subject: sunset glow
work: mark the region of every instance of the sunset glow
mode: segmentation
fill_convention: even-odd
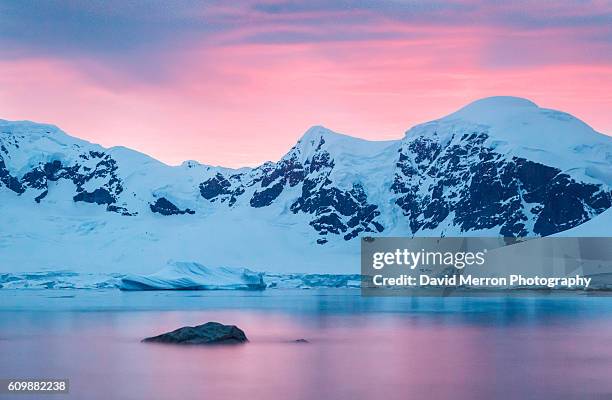
[[[73,135],[107,146],[125,145],[174,165],[191,158],[207,164],[230,166],[254,165],[281,157],[309,126],[319,124],[339,132],[373,140],[400,138],[412,125],[443,116],[478,98],[494,95],[511,95],[529,98],[543,107],[561,109],[580,118],[600,132],[612,134],[612,6],[609,1],[512,2],[462,1],[395,1],[331,2],[318,0],[298,2],[277,0],[236,2],[150,2],[126,6],[121,2],[82,4],[46,2],[35,10],[25,2],[0,2],[0,118],[53,123]]]

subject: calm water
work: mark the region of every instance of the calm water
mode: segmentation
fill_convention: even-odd
[[[125,293],[117,291],[20,291],[0,290],[0,377],[70,378],[70,396],[12,396],[17,398],[84,399],[352,399],[611,399],[612,391],[612,298],[499,298],[360,298],[358,290],[235,292],[167,292]],[[212,320],[235,324],[244,329],[251,343],[227,347],[188,347],[139,343],[143,337]],[[310,344],[291,343],[298,338],[308,339]]]

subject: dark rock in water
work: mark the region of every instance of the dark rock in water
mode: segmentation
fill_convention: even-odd
[[[205,345],[218,344],[235,344],[249,342],[244,332],[234,325],[226,325],[216,322],[207,322],[205,324],[193,327],[183,327],[167,333],[156,336],[143,339],[143,342],[153,342],[162,343],[183,344]]]
[[[298,339],[297,339],[292,342],[296,343],[311,343],[307,340],[302,338]]]

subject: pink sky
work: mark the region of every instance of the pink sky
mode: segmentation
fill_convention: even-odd
[[[125,145],[174,165],[191,158],[207,164],[230,166],[254,165],[281,157],[310,125],[323,125],[336,131],[368,139],[397,139],[412,125],[443,116],[476,99],[493,95],[511,95],[529,98],[541,106],[563,110],[577,116],[600,132],[612,134],[612,67],[610,27],[596,23],[599,15],[610,15],[605,3],[594,1],[585,23],[568,22],[568,14],[586,12],[581,8],[553,9],[560,18],[542,26],[531,20],[496,26],[478,21],[499,15],[485,7],[474,12],[481,19],[462,24],[450,19],[428,23],[412,13],[402,19],[379,13],[378,9],[303,10],[298,7],[249,12],[219,7],[210,12],[225,22],[227,15],[252,21],[237,28],[223,25],[212,32],[188,32],[179,40],[157,37],[116,47],[92,37],[67,49],[61,40],[45,42],[35,36],[31,41],[9,40],[10,50],[0,54],[0,118],[14,120],[25,119],[56,124],[68,133],[106,146]],[[541,17],[542,11],[534,7],[531,13]],[[12,25],[22,24],[23,16],[17,17]],[[326,22],[330,20],[347,21],[347,25]]]

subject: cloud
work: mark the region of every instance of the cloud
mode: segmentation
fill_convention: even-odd
[[[187,159],[230,165],[252,164],[279,157],[309,125],[318,124],[371,139],[397,137],[412,124],[439,117],[478,97],[507,94],[528,97],[540,104],[572,112],[605,133],[612,131],[608,110],[612,107],[609,91],[612,67],[611,3],[607,0],[580,1],[378,0],[314,0],[174,1],[166,0],[118,1],[0,0],[0,118],[37,120],[56,123],[72,133],[106,145],[124,144],[174,163]]]
[[[551,2],[515,1],[511,2],[438,0],[423,1],[409,0],[341,0],[259,1],[251,0],[231,2],[215,1],[160,0],[122,1],[117,0],[97,1],[24,0],[20,1],[2,0],[0,4],[0,58],[48,55],[58,57],[93,57],[109,61],[115,58],[130,63],[146,54],[155,56],[158,62],[163,62],[163,53],[206,43],[210,45],[231,44],[237,41],[264,43],[314,43],[331,41],[387,40],[402,37],[402,32],[392,29],[399,24],[412,28],[421,26],[505,28],[509,30],[539,31],[543,29],[560,28],[570,30],[579,36],[595,37],[612,46],[612,6],[606,1],[572,1],[566,0]],[[256,33],[239,36],[247,27],[256,28]],[[226,37],[234,38],[229,43],[223,42]]]
[[[316,50],[309,53],[342,64],[363,43],[375,43],[382,49],[393,46],[399,51],[419,51],[419,59],[429,59],[432,66],[469,56],[468,64],[490,69],[524,68],[563,64],[608,65],[612,62],[612,3],[606,0],[510,1],[474,0],[241,0],[230,2],[219,0],[139,0],[135,1],[109,0],[64,1],[60,0],[0,0],[0,60],[51,59],[68,63],[99,84],[116,90],[134,85],[170,85],[187,71],[196,68],[207,73],[210,79],[227,74],[215,66],[215,55],[224,48],[269,45],[285,49],[289,57],[293,46],[309,45]],[[374,44],[367,47],[374,58],[378,51]],[[247,64],[227,67],[238,70],[249,68]]]
[[[45,57],[72,61],[86,69],[94,67],[94,75],[99,72],[100,67],[95,67],[95,63],[104,64],[124,73],[128,73],[138,80],[163,80],[174,56],[214,32],[226,29],[220,21],[206,19],[207,3],[194,1],[167,2],[154,0],[129,2],[113,0],[107,1],[71,1],[35,0],[11,1],[0,1],[0,59],[4,60]]]

